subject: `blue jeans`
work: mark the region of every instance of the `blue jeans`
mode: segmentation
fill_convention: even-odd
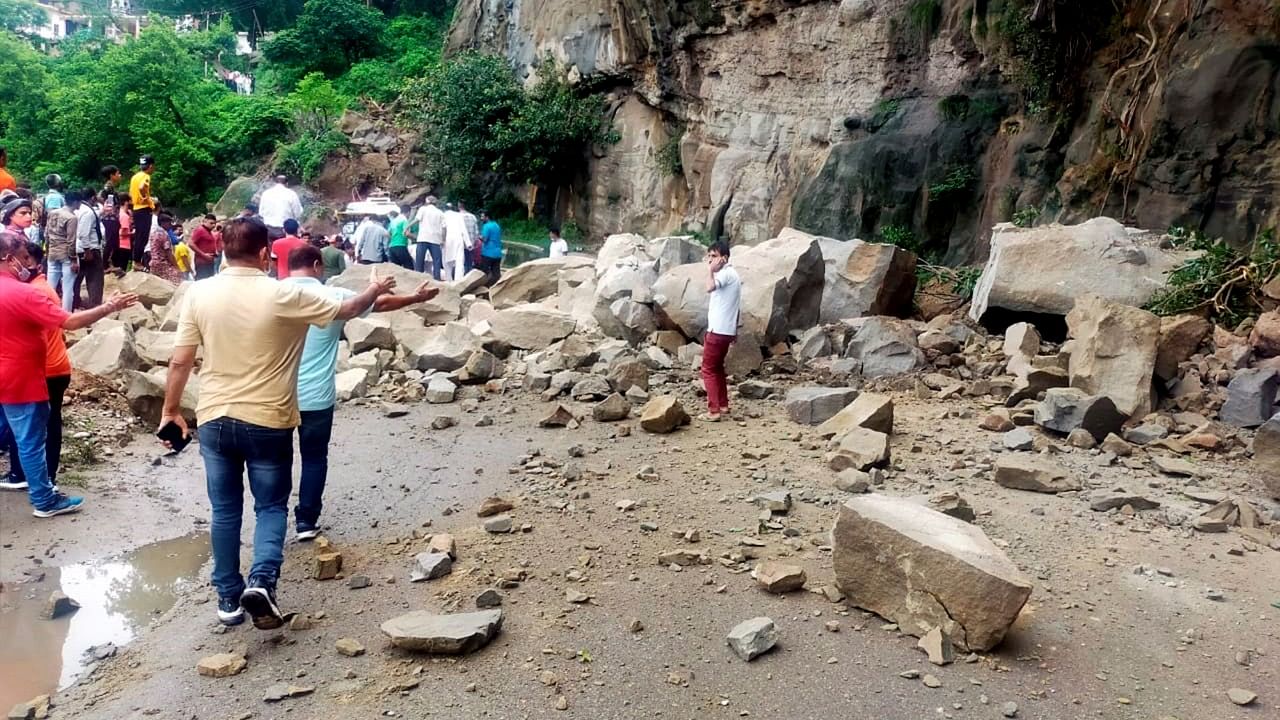
[[[75,282],[77,273],[71,269],[72,262],[69,258],[65,260],[48,260],[48,279],[50,286],[60,290],[63,310],[72,313],[75,296]]]
[[[301,458],[301,471],[299,487],[299,500],[294,512],[296,525],[299,530],[316,529],[322,509],[322,498],[327,478],[328,450],[333,426],[334,410],[332,406],[326,409],[313,411],[300,411],[301,423],[298,429],[299,451]]]
[[[47,401],[0,405],[0,447],[8,447],[10,437],[16,442],[21,467],[27,483],[30,502],[36,510],[45,510],[56,504],[57,498],[48,475],[46,452],[47,426],[49,417],[49,405]]]
[[[442,245],[435,243],[430,243],[422,242],[415,246],[415,265],[414,269],[418,272],[425,272],[426,256],[430,255],[432,267],[431,271],[435,280],[440,281],[443,267],[442,264]]]
[[[292,453],[292,430],[268,428],[223,416],[199,426],[200,451],[205,463],[208,493],[212,510],[210,533],[214,563],[212,581],[220,597],[238,599],[246,586],[240,571],[240,540],[244,502],[244,476],[246,467],[256,520],[253,544],[253,562],[248,579],[274,587],[278,579],[283,559],[283,547],[288,515],[288,502],[291,490]]]

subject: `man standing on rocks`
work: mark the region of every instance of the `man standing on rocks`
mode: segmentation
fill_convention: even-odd
[[[367,290],[342,302],[268,277],[269,239],[266,225],[256,218],[236,218],[225,223],[223,238],[227,268],[211,278],[192,284],[184,297],[167,382],[160,428],[171,422],[189,435],[180,404],[200,346],[204,350],[196,415],[211,507],[212,580],[219,597],[217,613],[223,625],[239,624],[247,611],[259,629],[274,629],[284,623],[274,594],[282,563],[291,485],[293,429],[300,424],[297,400],[297,374],[307,327],[356,317],[394,287],[394,279],[380,280],[373,269]],[[240,571],[240,540],[246,467],[256,517],[252,564],[247,585]]]
[[[415,233],[415,252],[414,269],[418,272],[425,272],[426,255],[430,253],[433,278],[438,281],[442,279],[442,247],[444,240],[444,214],[437,206],[437,197],[428,195],[424,206],[419,209],[408,230]]]
[[[298,439],[301,467],[298,503],[294,510],[297,540],[313,540],[319,533],[319,519],[322,507],[322,497],[327,478],[328,452],[337,397],[335,381],[339,345],[345,322],[336,320],[323,327],[313,326],[308,329],[298,373],[297,391],[300,420]],[[356,295],[353,291],[323,284],[325,269],[321,250],[306,245],[291,251],[287,263],[287,282],[336,301],[346,302]],[[440,292],[424,281],[412,295],[400,296],[385,295],[377,299],[372,309],[377,312],[389,312],[432,299]]]
[[[28,282],[38,273],[31,268],[35,263],[28,253],[26,239],[8,230],[0,232],[0,339],[0,429],[0,447],[7,447],[11,436],[16,444],[28,494],[37,518],[47,518],[78,511],[83,501],[81,497],[69,497],[55,490],[49,476],[46,453],[50,400],[47,382],[49,333],[80,329],[137,302],[137,295],[114,294],[98,307],[72,314],[65,311],[48,294]],[[5,206],[5,213],[21,211],[30,212],[30,202],[16,199]]]
[[[735,269],[728,265],[731,250],[726,242],[718,241],[710,246],[706,257],[709,270],[706,282],[706,290],[709,295],[707,330],[704,337],[702,365],[701,372],[708,397],[708,414],[702,418],[715,423],[729,410],[725,358],[731,345],[736,338],[740,307],[741,281]]]
[[[286,221],[293,220],[298,223],[302,216],[302,207],[298,194],[287,186],[288,178],[282,174],[275,177],[275,184],[263,191],[258,203],[260,216],[267,226],[272,240],[284,238],[288,232],[285,227]],[[281,265],[287,264],[287,255],[278,259]]]
[[[131,241],[132,259],[134,266],[141,266],[143,257],[149,245],[156,202],[151,193],[151,178],[154,171],[155,161],[150,155],[143,155],[139,161],[139,170],[130,180],[129,192],[132,210],[132,225],[133,231]]]

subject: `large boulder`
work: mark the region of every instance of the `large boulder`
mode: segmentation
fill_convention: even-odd
[[[554,302],[554,308],[564,312],[577,320],[580,331],[595,327],[596,321],[594,316],[597,306],[596,280],[594,268],[590,265],[578,265],[562,269],[558,277],[558,287]],[[551,300],[547,299],[547,304],[551,304]]]
[[[785,341],[789,330],[806,329],[819,322],[825,273],[820,244],[815,237],[796,231],[785,231],[781,236],[755,246],[735,248],[731,262],[742,280],[739,335],[754,335],[767,345]],[[664,326],[678,328],[688,337],[699,338],[706,329],[707,295],[705,285],[707,269],[705,264],[698,262],[672,268],[660,276],[654,287],[654,300]]]
[[[1273,310],[1262,314],[1257,318],[1254,327],[1250,333],[1250,342],[1256,355],[1263,358],[1280,356],[1280,310]]]
[[[575,330],[576,322],[572,317],[562,312],[531,304],[506,308],[498,311],[490,322],[489,334],[495,339],[512,347],[529,350],[535,350],[544,348],[568,336]]]
[[[920,637],[939,626],[961,650],[986,651],[1000,643],[1031,593],[1032,583],[978,527],[906,499],[873,494],[848,499],[841,507],[832,534],[834,547],[833,562],[837,586],[847,595],[847,601],[896,623],[903,632]]]
[[[486,645],[500,629],[503,617],[501,609],[492,609],[475,612],[440,615],[425,611],[413,611],[388,620],[380,628],[395,646],[406,650],[446,655],[458,655],[470,653]]]
[[[824,457],[824,461],[830,469],[838,472],[851,468],[861,471],[866,471],[874,467],[881,467],[888,464],[891,452],[889,440],[889,436],[885,433],[861,427],[855,427],[834,438],[829,444],[830,450]]]
[[[438,294],[430,301],[414,304],[405,310],[421,317],[426,324],[440,324],[458,319],[461,315],[461,296],[454,284],[434,281],[431,275],[416,272],[392,263],[381,263],[373,265],[356,264],[349,267],[342,273],[329,280],[328,284],[361,293],[368,287],[371,271],[375,267],[379,277],[394,277],[396,281],[395,294],[412,294],[423,282],[439,290]]]
[[[806,387],[795,387],[788,391],[784,400],[784,406],[793,421],[804,425],[816,425],[826,422],[852,402],[858,395],[858,391],[850,388]]]
[[[177,289],[177,285],[152,274],[138,271],[130,271],[118,280],[118,289],[122,292],[137,294],[141,304],[148,308],[165,305],[172,300]]]
[[[131,327],[122,323],[94,327],[91,333],[68,349],[68,356],[74,368],[103,377],[114,377],[126,371],[140,369],[142,362],[136,351],[135,342],[135,334]]]
[[[875,315],[905,316],[911,314],[916,284],[916,255],[893,245],[869,243],[857,239],[846,241],[820,237],[819,241],[825,265],[825,277],[820,322],[827,323],[843,319]],[[785,229],[783,235],[795,231]]]
[[[166,390],[166,376],[164,371],[149,374],[136,371],[124,371],[126,400],[133,414],[146,422],[148,427],[157,427],[163,410]],[[196,421],[195,409],[198,403],[199,387],[199,375],[192,375],[182,395],[180,409],[189,426],[194,429]]]
[[[1222,422],[1238,427],[1257,427],[1268,421],[1277,410],[1276,405],[1277,396],[1280,391],[1280,371],[1264,368],[1254,368],[1238,371],[1231,380],[1227,389],[1227,398],[1220,411],[1219,417]]]
[[[823,299],[825,272],[821,248],[817,238],[797,231],[784,231],[779,237],[734,253],[731,261],[742,279],[739,334],[755,335],[766,345],[785,341],[790,330],[808,328],[818,323]]]
[[[176,331],[180,318],[186,292],[194,283],[182,283],[176,289],[172,297],[163,310],[159,324],[159,330],[167,332]],[[131,309],[139,307],[135,304]],[[121,311],[121,314],[128,311]],[[135,329],[139,328],[135,324]]]
[[[1273,416],[1256,431],[1252,444],[1254,463],[1258,469],[1257,475],[1268,493],[1273,498],[1280,499],[1280,412]]]
[[[143,328],[135,331],[134,336],[134,349],[139,358],[149,366],[168,365],[173,354],[175,346],[176,332],[160,332]]]
[[[392,329],[391,321],[383,317],[372,316],[351,318],[343,325],[343,336],[348,341],[352,353],[359,353],[375,349],[385,349],[394,351],[396,347],[396,338]]]
[[[661,396],[651,399],[641,410],[640,427],[649,433],[664,434],[672,432],[679,427],[690,422],[690,417],[678,399],[670,396]]]
[[[886,395],[865,392],[833,416],[822,423],[817,429],[817,434],[824,438],[841,437],[855,428],[864,428],[889,435],[893,432],[894,406],[892,399]]]
[[[428,329],[425,339],[409,348],[409,356],[410,364],[419,370],[431,370],[449,372],[462,368],[473,354],[482,350],[481,340],[465,324],[458,322],[451,322],[441,326]]]
[[[990,308],[1018,312],[1066,315],[1081,295],[1094,294],[1125,306],[1142,307],[1165,284],[1168,274],[1183,261],[1185,254],[1159,249],[1157,237],[1150,233],[1128,229],[1113,219],[1098,217],[1074,226],[1049,225],[1030,228],[1019,228],[1007,223],[996,226],[992,234],[989,258],[973,294],[970,317],[980,321]]]
[[[640,345],[658,328],[650,305],[635,301],[629,297],[620,297],[607,305],[597,305],[593,316],[601,331],[607,336],[622,339],[633,345]]]
[[[1119,411],[1108,396],[1090,395],[1079,388],[1067,387],[1045,389],[1044,398],[1034,410],[1034,422],[1041,427],[1064,434],[1068,434],[1082,428],[1100,442],[1110,434],[1119,432],[1127,416]]]
[[[1152,383],[1160,331],[1160,319],[1149,312],[1112,301],[1095,294],[1087,294],[1077,299],[1074,308],[1067,314],[1067,325],[1073,339],[1069,366],[1070,384],[1092,394],[1110,396],[1119,411],[1130,416],[1142,417],[1154,408],[1154,397]]]
[[[1180,315],[1168,317],[1162,317],[1160,321],[1159,338],[1154,373],[1161,380],[1169,381],[1177,378],[1179,365],[1194,355],[1202,342],[1212,332],[1212,326],[1205,318],[1195,315]]]
[[[996,483],[1006,488],[1053,494],[1066,491],[1080,490],[1081,486],[1079,481],[1069,476],[1059,464],[1033,456],[1018,454],[1007,454],[997,459],[993,476]]]
[[[708,269],[704,263],[694,263],[676,267],[659,276],[653,288],[654,308],[661,327],[680,330],[688,338],[701,338],[706,329],[708,305],[708,295],[705,286]]]
[[[916,333],[906,322],[892,318],[878,317],[860,318],[848,324],[854,329],[854,334],[845,351],[845,357],[860,360],[862,369],[862,375],[869,378],[903,374],[923,367],[926,363],[926,357],[916,342]]]
[[[237,215],[254,197],[258,193],[260,182],[254,177],[241,176],[236,178],[229,184],[221,197],[210,211],[219,218],[226,219]]]
[[[558,258],[543,258],[523,263],[505,273],[489,290],[490,302],[499,310],[525,303],[536,302],[555,295],[559,288],[559,275],[562,270],[585,266],[594,267],[594,260],[588,257],[575,255],[569,255]]]

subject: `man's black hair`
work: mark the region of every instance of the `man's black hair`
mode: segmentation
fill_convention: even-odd
[[[296,219],[290,218],[285,220],[282,228],[286,234],[293,235],[297,235],[300,226]]]
[[[708,251],[713,251],[725,258],[730,258],[730,247],[728,243],[724,241],[718,240],[709,245]]]
[[[310,245],[305,245],[294,248],[290,252],[287,259],[287,264],[290,271],[306,269],[323,262],[322,256],[320,250]]]
[[[268,232],[266,226],[260,218],[254,217],[238,217],[227,221],[224,225],[223,232],[223,244],[225,253],[228,258],[234,260],[250,261],[257,260],[262,250],[268,246]]]
[[[105,180],[110,180],[111,177],[120,172],[118,167],[114,165],[107,165],[101,168],[100,173],[101,177]]]
[[[213,214],[212,213],[208,213],[204,215],[204,219],[207,220],[217,221],[217,217]]]

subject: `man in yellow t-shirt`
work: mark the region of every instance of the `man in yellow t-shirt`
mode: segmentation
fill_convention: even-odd
[[[199,395],[195,410],[212,514],[210,528],[213,559],[212,581],[219,595],[218,618],[225,626],[242,623],[246,611],[259,629],[278,629],[284,622],[274,595],[282,563],[292,477],[293,431],[300,423],[297,394],[299,365],[309,325],[322,326],[361,315],[394,286],[394,278],[381,279],[371,270],[368,289],[343,301],[290,283],[279,283],[265,275],[270,262],[267,227],[259,218],[235,218],[224,224],[223,239],[226,270],[190,286],[183,299],[172,358],[169,366],[161,428],[171,422],[189,436],[180,403],[195,361],[198,346],[203,348]],[[256,521],[252,565],[247,584],[240,571],[240,543],[246,466]]]
[[[132,207],[133,230],[131,244],[131,248],[134,264],[140,264],[148,245],[156,202],[151,193],[151,176],[154,170],[154,157],[144,154],[139,161],[139,170],[131,177],[129,189]]]

